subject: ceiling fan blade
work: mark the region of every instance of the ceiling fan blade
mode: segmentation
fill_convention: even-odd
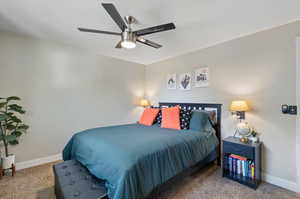
[[[102,5],[112,18],[115,21],[122,31],[124,31],[127,27],[127,26],[123,20],[119,13],[113,4],[107,3],[102,3]]]
[[[166,24],[153,27],[148,28],[135,31],[134,32],[137,36],[141,36],[154,33],[165,31],[171,30],[176,28],[174,24],[175,23],[170,23]]]
[[[122,41],[121,41],[119,42],[118,42],[116,46],[115,47],[115,48],[122,49],[122,45],[121,44]]]
[[[106,34],[115,35],[119,35],[120,37],[121,33],[112,32],[108,31],[104,31],[91,29],[82,28],[78,28],[78,30],[82,32],[97,33]]]
[[[157,49],[162,47],[163,46],[152,41],[139,37],[137,39],[138,43],[139,42],[154,48],[158,48]]]

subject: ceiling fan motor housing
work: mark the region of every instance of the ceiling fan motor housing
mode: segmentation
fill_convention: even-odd
[[[122,32],[122,42],[131,42],[136,43],[136,37],[134,33],[130,31],[126,31]]]

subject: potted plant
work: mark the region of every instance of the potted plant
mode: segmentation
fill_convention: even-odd
[[[15,165],[15,155],[11,154],[9,154],[8,150],[8,146],[11,145],[15,145],[19,144],[19,137],[28,130],[29,126],[23,123],[21,119],[19,117],[20,115],[25,114],[25,110],[19,105],[13,102],[21,100],[19,97],[15,96],[11,96],[11,97],[4,98],[0,98],[0,144],[3,143],[4,147],[4,153],[5,151],[4,157],[1,158],[2,162],[2,168],[5,169],[11,168],[14,163]]]
[[[259,141],[258,138],[258,133],[253,127],[251,131],[251,137],[252,135],[251,140],[255,143],[257,143]]]

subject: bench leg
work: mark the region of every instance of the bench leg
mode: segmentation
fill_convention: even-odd
[[[3,170],[0,166],[0,180],[3,176]]]
[[[12,176],[14,177],[16,172],[16,168],[14,164],[12,164]]]

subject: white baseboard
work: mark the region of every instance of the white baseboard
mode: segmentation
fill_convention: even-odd
[[[281,187],[294,192],[298,192],[298,186],[296,182],[289,181],[281,178],[277,177],[264,173],[262,173],[262,180],[265,182]]]
[[[262,175],[262,180],[268,183],[287,189],[294,192],[298,192],[298,186],[296,182],[293,182],[277,177],[264,173]],[[28,168],[44,164],[60,160],[62,160],[62,155],[60,154],[56,154],[58,155],[47,156],[49,157],[40,158],[23,162],[16,163],[16,169],[19,170]]]
[[[62,160],[62,155],[60,154],[56,154],[58,155],[54,155],[46,157],[36,159],[22,162],[16,163],[16,170],[19,170],[28,168],[44,164],[60,160]]]

